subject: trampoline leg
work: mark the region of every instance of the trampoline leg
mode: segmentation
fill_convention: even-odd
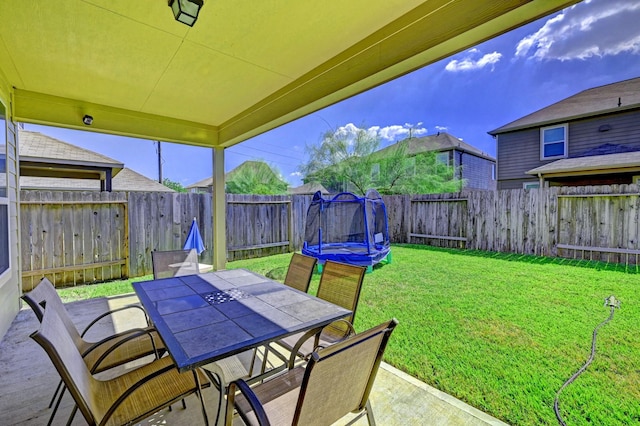
[[[367,265],[366,269],[366,273],[371,273],[373,270],[373,265]]]
[[[323,264],[317,263],[317,270],[319,274],[322,274],[323,266]]]
[[[387,264],[391,264],[392,262],[392,253],[390,250],[385,258]]]

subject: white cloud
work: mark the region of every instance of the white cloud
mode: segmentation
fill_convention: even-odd
[[[339,127],[335,132],[336,135],[352,136],[356,134],[359,129],[359,128],[352,123],[349,123],[344,126]]]
[[[427,134],[428,128],[420,127],[423,123],[419,122],[415,125],[406,122],[404,125],[392,125],[384,127],[374,126],[365,129],[368,134],[373,137],[379,137],[383,140],[388,141],[393,141],[411,136],[419,136]],[[360,129],[352,123],[349,123],[344,126],[339,127],[335,132],[335,134],[345,136],[351,141],[353,138]]]
[[[595,56],[615,55],[626,52],[640,55],[640,4],[637,0],[590,0],[575,5],[564,10],[558,15],[550,19],[536,32],[520,40],[516,47],[516,57],[530,57],[538,60],[547,59],[554,59],[562,61],[574,59],[584,59]]]
[[[439,132],[446,132],[448,129],[448,127],[446,126],[435,126],[436,130]]]
[[[295,172],[293,172],[289,174],[289,176],[296,177],[302,177],[302,173],[297,171]]]
[[[478,70],[490,65],[493,70],[495,64],[502,58],[502,54],[496,51],[482,55],[482,54],[476,47],[466,52],[467,56],[460,60],[456,59],[452,60],[446,65],[445,70],[452,72]]]
[[[378,134],[381,139],[388,141],[394,141],[398,139],[402,139],[408,137],[410,135],[414,137],[423,135],[427,133],[427,128],[421,127],[422,122],[418,122],[415,126],[409,123],[405,123],[404,126],[398,125],[393,125],[378,129]]]
[[[392,126],[387,126],[383,128],[379,129],[378,134],[382,139],[391,141],[396,139],[398,137],[407,136],[410,130],[400,125],[390,125]]]

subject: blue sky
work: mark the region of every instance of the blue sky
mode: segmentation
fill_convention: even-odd
[[[408,136],[409,130],[416,136],[446,131],[495,157],[495,141],[487,132],[585,89],[640,76],[640,2],[636,0],[592,0],[583,2],[378,87],[258,136],[225,151],[225,170],[229,171],[246,160],[262,160],[277,168],[293,187],[301,184],[298,166],[306,160],[306,146],[319,143],[325,131],[340,129],[347,131],[357,126],[380,134],[382,147]],[[38,131],[59,139],[100,153],[122,162],[128,167],[152,179],[158,179],[156,144],[151,141],[27,124],[25,129]],[[163,176],[186,186],[211,176],[211,149],[176,144],[162,143]]]

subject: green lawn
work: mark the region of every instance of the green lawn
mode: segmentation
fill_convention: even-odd
[[[601,263],[558,260],[528,256],[498,254],[403,245],[392,247],[393,262],[376,268],[366,275],[355,322],[356,329],[360,331],[393,317],[400,323],[390,341],[385,357],[386,361],[433,386],[511,424],[524,425],[557,424],[553,410],[553,402],[557,389],[589,358],[593,328],[609,316],[609,308],[603,306],[604,299],[613,294],[622,302],[622,308],[616,311],[613,320],[599,331],[595,361],[577,380],[562,392],[560,404],[564,419],[570,425],[602,424],[621,425],[640,422],[640,334],[637,330],[640,319],[640,275],[635,268],[627,269]],[[290,254],[228,263],[229,268],[244,267],[263,274],[280,273],[286,269]],[[315,274],[311,292],[315,291],[320,276]],[[61,295],[68,300],[67,294],[77,289],[60,290]],[[109,283],[91,287],[108,287],[116,284]]]

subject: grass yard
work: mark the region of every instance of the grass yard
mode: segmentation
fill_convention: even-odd
[[[372,273],[366,275],[355,322],[358,332],[395,316],[400,323],[390,341],[385,357],[386,361],[427,383],[511,424],[518,425],[557,424],[553,408],[556,392],[564,382],[584,364],[590,353],[593,328],[609,316],[609,308],[603,306],[604,299],[612,294],[623,302],[612,321],[599,330],[596,358],[589,368],[560,394],[560,409],[568,425],[604,424],[609,425],[637,424],[640,420],[640,273],[613,265],[471,251],[440,249],[421,246],[393,246],[393,263],[376,267]],[[291,255],[279,255],[267,258],[230,262],[228,268],[244,267],[263,274],[284,272]],[[119,286],[118,292],[132,291],[129,282],[60,290],[61,297],[70,301],[81,288],[102,287],[103,294],[110,294],[109,286]],[[319,277],[315,274],[311,292],[316,291]]]

